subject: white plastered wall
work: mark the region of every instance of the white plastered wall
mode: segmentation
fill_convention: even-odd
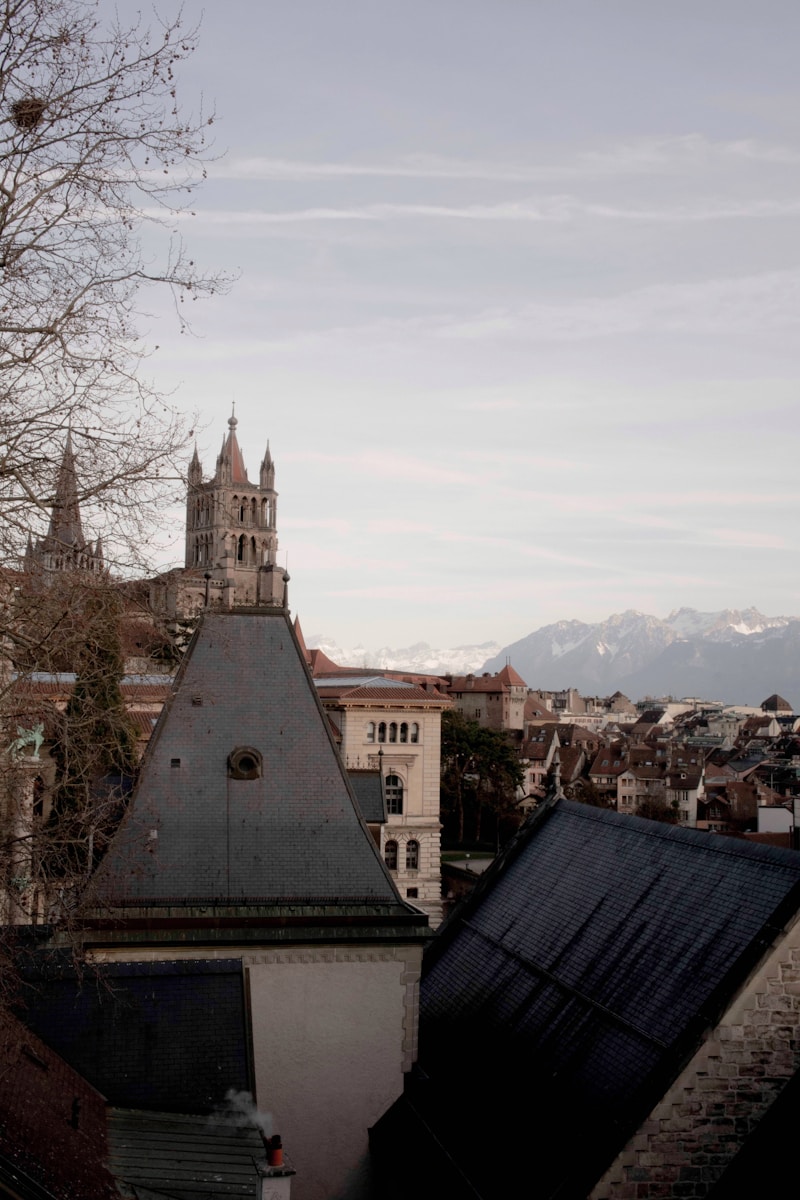
[[[270,1112],[297,1175],[292,1184],[292,1200],[356,1200],[369,1194],[368,1130],[401,1094],[404,1075],[416,1057],[418,987],[421,952],[418,947],[333,948],[327,949],[297,949],[246,956],[258,1108]]]

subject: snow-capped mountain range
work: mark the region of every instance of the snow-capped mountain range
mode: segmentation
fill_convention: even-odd
[[[548,690],[575,687],[583,693],[609,694],[619,688],[633,700],[646,695],[698,696],[735,703],[757,704],[775,690],[794,703],[800,702],[800,617],[768,617],[753,608],[706,613],[683,607],[664,619],[630,610],[593,625],[571,620],[548,625],[503,649],[484,664],[483,670],[497,671],[508,658],[530,685]]]
[[[416,672],[438,675],[450,673],[461,674],[478,671],[488,657],[497,655],[501,648],[498,642],[487,642],[476,645],[466,645],[448,649],[437,649],[422,641],[406,648],[394,649],[386,647],[372,650],[360,644],[352,648],[341,648],[331,639],[322,635],[313,635],[305,639],[309,648],[319,648],[335,663],[341,666],[377,668],[387,670]]]
[[[508,658],[531,687],[553,690],[574,687],[584,694],[609,694],[619,689],[633,700],[647,695],[699,696],[733,703],[756,704],[775,691],[800,708],[800,617],[767,617],[754,608],[705,612],[681,607],[664,619],[630,610],[594,624],[571,620],[552,623],[505,647],[491,642],[439,650],[422,641],[406,648],[371,650],[362,645],[346,650],[324,636],[307,638],[308,645],[320,647],[337,664],[440,674],[498,671]]]

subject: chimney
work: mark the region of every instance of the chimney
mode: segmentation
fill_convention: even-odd
[[[262,1135],[267,1157],[265,1161],[256,1164],[261,1180],[260,1200],[290,1200],[291,1178],[296,1173],[294,1169],[284,1163],[281,1135],[268,1136]]]

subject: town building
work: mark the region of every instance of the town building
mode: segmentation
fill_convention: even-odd
[[[230,1090],[251,1092],[285,1140],[297,1175],[292,1194],[299,1200],[364,1197],[369,1185],[367,1130],[399,1094],[416,1055],[417,995],[421,950],[430,933],[427,916],[402,897],[369,833],[284,608],[274,606],[205,613],[153,735],[128,812],[94,878],[80,921],[84,949],[102,969],[100,991],[88,979],[81,990],[66,964],[54,979],[45,960],[26,1011],[26,1023],[112,1104],[126,1109],[211,1115]]]
[[[419,1064],[402,1096],[372,1132],[372,1144],[381,1172],[381,1195],[393,1200],[417,1194],[418,1180],[425,1178],[427,1193],[457,1200],[502,1200],[521,1191],[546,1199],[622,1200],[628,1197],[704,1200],[782,1193],[793,1170],[793,1133],[800,1076],[796,991],[800,948],[800,855],[647,821],[566,800],[555,790],[447,922],[423,957]]]
[[[449,692],[455,706],[467,719],[476,721],[480,726],[505,731],[520,731],[524,728],[525,706],[528,695],[528,686],[511,665],[508,664],[495,674],[456,676],[450,681]]]
[[[379,770],[384,786],[387,819],[380,832],[381,853],[402,895],[425,911],[436,926],[442,919],[440,791],[441,714],[452,706],[449,699],[431,685],[427,689],[418,684],[378,674],[333,672],[316,675],[314,679],[322,705],[335,727],[340,743],[340,751],[348,771]]]

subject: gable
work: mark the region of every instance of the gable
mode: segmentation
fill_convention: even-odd
[[[370,898],[396,904],[398,896],[361,818],[303,659],[285,613],[278,608],[206,614],[177,676],[175,688],[152,739],[128,813],[96,876],[96,889],[103,902],[238,900],[245,898],[346,900]]]

